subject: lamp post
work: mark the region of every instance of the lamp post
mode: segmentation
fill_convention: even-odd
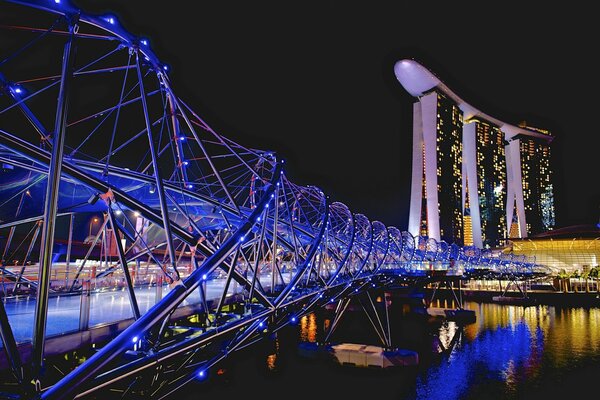
[[[93,224],[94,226],[98,221],[99,223],[99,218],[97,217],[93,217],[93,218],[90,222],[89,231],[88,236],[91,236]]]

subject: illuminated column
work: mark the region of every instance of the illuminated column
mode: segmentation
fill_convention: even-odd
[[[421,103],[417,102],[413,104],[413,141],[412,164],[412,177],[411,188],[410,207],[408,223],[408,231],[415,237],[420,235],[420,230],[422,210],[422,203],[423,163],[423,135],[421,113]]]
[[[463,151],[462,155],[463,167],[463,185],[467,184],[468,188],[463,187],[463,211],[464,213],[465,192],[468,192],[468,197],[470,209],[472,236],[473,238],[473,245],[479,248],[483,248],[483,244],[481,226],[481,221],[479,205],[477,165],[476,142],[476,126],[477,122],[465,122],[463,125]]]
[[[439,219],[437,165],[437,93],[433,92],[420,98],[421,106],[421,115],[425,160],[426,203],[427,211],[427,222],[428,236],[440,241],[440,226]]]
[[[505,149],[506,160],[507,168],[507,205],[506,209],[507,217],[507,225],[509,230],[514,213],[516,212],[519,225],[519,233],[521,238],[527,237],[525,213],[522,182],[520,150],[520,139],[511,139]],[[515,201],[516,203],[516,210],[515,209]],[[508,139],[508,131],[507,136]]]

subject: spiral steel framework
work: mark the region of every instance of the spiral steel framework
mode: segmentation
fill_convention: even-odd
[[[21,359],[6,312],[0,307],[0,329],[17,395],[48,399],[96,396],[111,388],[161,399],[202,375],[221,360],[318,307],[375,287],[379,289],[394,284],[394,277],[408,278],[425,275],[431,269],[455,270],[463,276],[479,270],[491,275],[508,274],[527,276],[543,273],[533,260],[518,259],[510,254],[494,254],[410,234],[349,210],[345,204],[333,202],[316,186],[298,186],[286,179],[282,161],[271,152],[244,147],[213,131],[173,90],[166,65],[160,62],[145,39],[129,34],[112,15],[87,15],[65,0],[3,1],[2,6],[2,37],[5,43],[0,54],[0,161],[3,167],[1,192],[2,280],[11,284],[12,295],[26,292],[37,297],[30,359]],[[118,277],[128,295],[134,322],[77,368],[51,382],[44,376],[48,298],[56,293],[84,293],[91,283]],[[142,264],[156,272],[155,284],[168,283],[167,293],[151,308],[141,312],[135,295]],[[70,259],[75,245],[74,224],[93,215],[101,215],[93,235],[82,245],[85,255],[76,263]],[[185,301],[195,304],[206,319],[196,326],[173,326],[171,317]],[[206,299],[206,283],[217,276],[224,283],[217,299]],[[67,242],[66,261],[55,260],[57,242]],[[241,312],[231,312],[232,302],[243,305]],[[18,263],[9,262],[18,253]]]

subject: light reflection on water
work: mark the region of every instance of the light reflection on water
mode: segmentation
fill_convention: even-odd
[[[290,398],[330,399],[334,398],[368,400],[374,396],[388,400],[541,399],[560,399],[589,398],[589,390],[596,387],[600,374],[600,308],[564,308],[548,306],[519,306],[466,302],[464,307],[476,311],[476,322],[465,326],[450,321],[433,323],[409,316],[406,305],[394,302],[390,308],[393,345],[419,351],[419,367],[384,371],[364,368],[340,367],[327,360],[299,356],[298,342],[321,342],[333,315],[322,312],[302,317],[297,325],[280,330],[275,337],[267,337],[247,352],[229,360],[233,372],[226,384],[195,388],[223,398],[240,398],[250,393],[274,393]],[[344,316],[331,338],[333,342],[378,343],[366,316],[357,310]],[[451,308],[456,306],[449,301],[432,305]],[[196,390],[187,400],[201,398]]]
[[[300,340],[304,342],[308,342],[313,343],[317,341],[317,319],[315,314],[311,312],[311,314],[303,316],[300,320]]]
[[[443,362],[431,366],[418,375],[413,399],[449,399],[489,397],[500,398],[521,398],[525,392],[532,398],[543,389],[558,384],[553,378],[567,377],[572,380],[579,369],[585,370],[585,366],[597,364],[600,359],[600,308],[561,308],[543,305],[527,307],[484,303],[467,303],[465,307],[476,311],[477,322],[464,327],[464,338]],[[450,335],[448,323],[439,328],[439,338],[443,344]]]
[[[578,369],[600,361],[600,308],[564,308],[542,305],[528,307],[487,303],[465,302],[465,308],[475,310],[477,318],[475,323],[463,326],[451,321],[445,321],[430,332],[432,344],[416,350],[420,352],[433,350],[441,354],[440,358],[421,357],[424,361],[415,377],[414,389],[402,399],[442,399],[446,400],[468,398],[519,398],[524,393],[528,393],[531,398],[542,385],[557,384],[552,380],[565,376]],[[300,341],[314,341],[318,323],[312,313],[300,327]],[[454,308],[455,304],[451,301],[439,300],[432,306]],[[393,318],[402,319],[407,307],[400,306]],[[397,344],[403,342],[403,338],[398,336],[398,332],[392,332]],[[400,336],[405,335],[407,330],[400,327]]]

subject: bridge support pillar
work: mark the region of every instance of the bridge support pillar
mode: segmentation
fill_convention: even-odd
[[[79,331],[84,331],[89,328],[90,306],[90,292],[91,284],[89,280],[85,280],[83,283],[80,304]]]
[[[157,273],[156,276],[156,286],[155,299],[155,303],[157,303],[162,299],[163,281],[163,274],[161,273]]]

